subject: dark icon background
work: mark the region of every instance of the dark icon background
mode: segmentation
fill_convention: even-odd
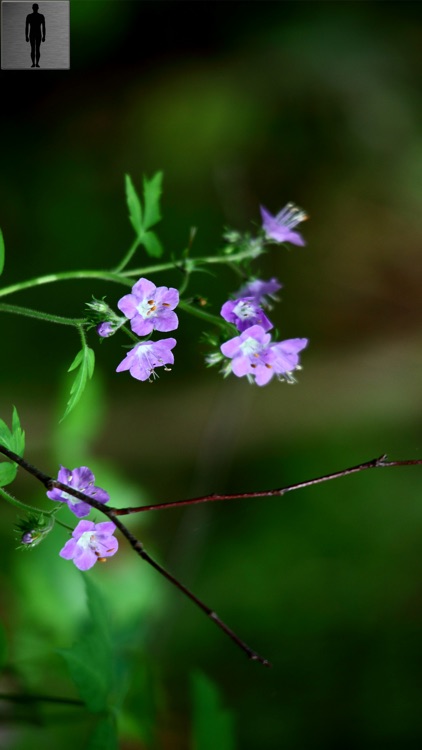
[[[52,0],[48,2],[35,3],[16,0],[4,0],[1,4],[1,66],[2,70],[24,69],[28,70],[47,69],[70,69],[70,51],[69,27],[70,5],[69,0]]]

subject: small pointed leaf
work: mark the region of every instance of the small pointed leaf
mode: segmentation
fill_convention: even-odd
[[[160,206],[159,204],[162,191],[162,182],[163,172],[158,172],[149,180],[144,175],[143,182],[144,208],[144,215],[142,224],[144,231],[146,231],[161,219]]]
[[[61,421],[67,416],[76,405],[80,399],[86,386],[87,382],[93,375],[95,363],[95,355],[92,349],[85,345],[78,353],[68,369],[68,373],[78,368],[78,372],[71,388],[70,397],[68,401],[66,410]]]
[[[129,215],[130,221],[138,237],[142,232],[143,228],[141,203],[130,176],[126,173],[125,178],[126,199],[129,210]]]
[[[23,456],[25,445],[25,434],[21,426],[17,410],[13,406],[12,425],[12,430],[9,429],[4,421],[0,419],[0,444],[17,454]],[[17,464],[8,461],[0,464],[0,486],[3,487],[11,483],[15,478],[17,471]]]
[[[162,246],[156,234],[152,231],[149,231],[141,236],[141,242],[144,246],[149,256],[157,258],[161,257],[163,250]]]

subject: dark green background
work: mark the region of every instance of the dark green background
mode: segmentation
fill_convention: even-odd
[[[7,249],[4,285],[54,271],[114,266],[133,240],[124,199],[123,174],[128,171],[139,186],[142,175],[164,170],[163,221],[157,230],[169,255],[185,248],[191,225],[198,228],[193,253],[212,254],[226,224],[244,230],[259,222],[259,203],[276,212],[290,199],[306,209],[312,218],[303,228],[307,248],[275,249],[255,267],[265,279],[275,275],[283,282],[282,302],[272,313],[283,338],[309,336],[298,386],[273,383],[262,389],[206,369],[198,342],[202,327],[181,312],[175,368],[151,386],[114,371],[123,354],[117,336],[100,346],[92,334],[90,341],[97,353],[97,379],[72,419],[57,427],[71,380],[64,373],[78,350],[77,335],[72,330],[2,315],[0,416],[8,422],[15,403],[27,433],[26,457],[47,471],[89,463],[117,505],[157,502],[211,492],[256,490],[277,487],[346,467],[387,452],[392,458],[422,457],[421,210],[422,183],[420,2],[80,2],[71,0],[71,71],[1,72],[0,221]],[[219,685],[225,706],[233,711],[240,750],[371,748],[419,748],[422,741],[422,575],[422,475],[418,469],[387,469],[363,474],[273,500],[254,500],[145,515],[129,522],[148,548],[275,666],[271,671],[249,662],[187,601],[126,550],[90,574],[108,594],[122,646],[129,648],[134,672],[126,708],[123,748],[188,748],[191,714],[189,675],[199,667]],[[3,508],[0,585],[10,660],[18,669],[18,686],[48,694],[75,696],[56,649],[71,644],[85,608],[81,576],[56,555],[66,538],[59,529],[31,554],[16,554],[12,537],[13,511]],[[3,300],[60,314],[79,316],[93,293],[115,304],[123,290],[98,282],[69,282],[41,287]],[[65,710],[51,728],[14,726],[4,746],[24,750],[38,740],[46,748],[82,746],[89,730],[83,720],[69,724]],[[238,283],[226,269],[215,277],[197,275],[194,290],[210,299],[215,312]],[[31,479],[19,476],[14,490],[19,498],[41,505],[43,493]],[[166,286],[180,283],[175,273],[153,278]]]

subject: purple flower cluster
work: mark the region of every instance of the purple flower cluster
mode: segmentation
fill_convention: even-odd
[[[276,278],[265,281],[256,279],[249,282],[239,290],[234,299],[224,303],[221,310],[222,318],[235,325],[240,334],[221,345],[220,352],[230,360],[225,368],[226,373],[231,371],[238,377],[245,376],[251,381],[255,380],[256,384],[262,386],[268,383],[274,375],[289,382],[294,382],[293,371],[299,368],[299,352],[307,346],[308,340],[303,338],[290,339],[280,342],[272,342],[271,335],[267,332],[274,327],[262,308],[272,309],[270,300],[277,300],[276,293],[282,287]],[[263,229],[266,237],[277,242],[289,242],[302,246],[306,243],[298,232],[292,231],[295,226],[307,218],[305,212],[289,203],[274,217],[264,207],[260,206],[263,223]],[[218,356],[212,354],[208,361],[212,363],[218,360]]]
[[[105,337],[111,336],[120,325],[129,320],[132,331],[138,336],[149,336],[153,331],[166,332],[174,330],[178,327],[178,318],[173,309],[179,304],[179,294],[176,289],[163,286],[157,288],[149,279],[141,278],[134,285],[130,294],[123,296],[118,303],[118,307],[125,317],[121,319],[103,321],[97,327],[98,336]],[[115,371],[120,372],[129,370],[131,376],[140,381],[151,380],[157,376],[155,368],[163,366],[165,370],[169,370],[168,365],[174,364],[174,356],[172,350],[177,343],[174,338],[167,338],[157,341],[142,341],[129,351]]]
[[[261,325],[254,325],[242,332],[240,336],[235,337],[226,342],[220,347],[223,354],[231,360],[231,370],[237,377],[248,376],[254,378],[257,385],[262,386],[267,384],[274,375],[291,382],[294,380],[291,374],[299,366],[299,358],[298,354],[308,343],[307,339],[291,339],[280,342],[271,342],[271,336]]]
[[[240,289],[233,300],[226,301],[221,309],[221,315],[226,321],[235,325],[240,334],[221,345],[220,351],[229,361],[225,368],[226,373],[231,371],[238,377],[246,376],[250,380],[260,386],[266,385],[274,375],[279,379],[294,383],[293,371],[299,368],[299,352],[307,346],[308,340],[304,338],[289,339],[281,342],[272,342],[269,332],[274,326],[265,313],[263,308],[271,309],[270,300],[276,300],[276,293],[282,287],[276,278],[266,281],[254,279]],[[265,236],[277,242],[289,242],[302,246],[306,243],[298,232],[292,231],[296,225],[307,218],[306,214],[292,204],[288,204],[274,217],[262,206],[261,211]],[[210,365],[219,359],[218,355],[211,355],[209,360]]]
[[[90,569],[97,562],[105,562],[107,557],[114,555],[118,548],[118,541],[112,535],[117,526],[111,522],[104,522],[96,524],[91,521],[80,521],[72,533],[72,539],[68,540],[59,554],[62,558],[73,561],[76,566],[83,571]],[[110,499],[107,492],[94,484],[95,478],[90,469],[84,466],[70,470],[61,466],[58,475],[58,481],[72,488],[101,503],[107,503]],[[65,502],[73,513],[79,518],[89,515],[92,506],[87,502],[80,500],[64,490],[56,487],[47,492],[47,496],[54,501]],[[23,534],[22,543],[32,545],[36,543],[33,532]]]

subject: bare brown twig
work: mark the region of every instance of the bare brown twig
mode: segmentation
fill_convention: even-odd
[[[169,572],[153,559],[145,550],[141,543],[127,528],[117,516],[125,515],[153,510],[166,509],[211,502],[262,497],[282,496],[292,491],[340,478],[369,469],[418,465],[422,465],[422,459],[387,461],[386,454],[353,467],[316,478],[277,489],[254,492],[227,494],[212,494],[186,500],[166,502],[150,505],[119,509],[105,505],[77,490],[64,484],[44,473],[10,450],[0,445],[0,452],[6,456],[40,481],[48,491],[57,488],[88,504],[108,517],[117,527],[137,554],[190,599],[252,660],[257,661],[266,666],[271,666],[270,662],[261,656],[238,637],[236,633],[221,620],[218,615]]]

